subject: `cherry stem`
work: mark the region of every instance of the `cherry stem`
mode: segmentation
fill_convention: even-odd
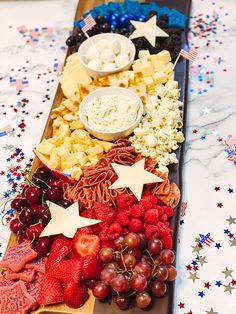
[[[29,177],[27,177],[25,178],[29,185],[32,186],[36,187],[37,188],[41,188],[38,186],[29,179]]]
[[[25,246],[21,248],[21,249],[16,251],[16,253],[18,253],[22,251],[31,246],[32,243],[34,242],[35,238],[35,233],[33,233],[33,239],[31,241],[31,242],[30,242]]]

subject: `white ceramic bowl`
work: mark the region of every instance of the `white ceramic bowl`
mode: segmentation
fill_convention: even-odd
[[[84,67],[89,75],[95,78],[103,77],[104,76],[121,71],[128,70],[131,66],[134,60],[136,51],[135,47],[132,41],[126,37],[122,35],[114,33],[105,33],[103,34],[99,34],[91,37],[85,40],[80,46],[78,51],[78,55],[80,62]],[[130,57],[128,62],[121,67],[108,71],[106,70],[95,70],[89,67],[88,66],[86,62],[85,57],[86,53],[91,46],[99,41],[99,40],[104,39],[108,40],[112,38],[116,38],[119,42],[123,42],[129,47],[130,53]]]
[[[131,134],[133,130],[137,127],[142,118],[143,112],[143,105],[141,100],[137,94],[130,90],[125,88],[117,87],[103,87],[105,88],[100,88],[92,92],[85,97],[80,104],[79,111],[79,116],[81,121],[85,127],[94,137],[107,141],[114,141],[120,138],[126,137]],[[89,125],[86,115],[84,114],[84,110],[89,102],[96,97],[100,97],[104,95],[124,95],[138,102],[140,105],[136,120],[130,125],[126,128],[116,132],[105,132],[99,131]]]

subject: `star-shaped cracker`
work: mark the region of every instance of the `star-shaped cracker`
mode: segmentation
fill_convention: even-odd
[[[118,176],[118,179],[108,188],[111,189],[123,188],[127,187],[131,190],[138,200],[140,200],[142,195],[143,187],[144,184],[153,183],[163,182],[163,179],[159,178],[158,176],[144,169],[145,163],[145,158],[142,159],[131,166],[126,166],[113,163],[111,164],[114,170]]]
[[[156,37],[169,37],[169,35],[156,25],[156,19],[157,19],[156,15],[152,17],[147,21],[146,22],[142,22],[131,20],[130,23],[136,28],[133,33],[128,37],[131,39],[133,39],[141,37],[145,37],[150,43],[153,47],[155,47]]]
[[[47,225],[44,229],[40,236],[41,237],[59,234],[63,234],[65,236],[69,238],[73,238],[73,237],[76,232],[78,228],[89,226],[99,223],[101,220],[90,219],[79,216],[79,208],[77,202],[71,205],[67,208],[62,207],[56,204],[51,202],[47,202],[51,215],[51,219]]]

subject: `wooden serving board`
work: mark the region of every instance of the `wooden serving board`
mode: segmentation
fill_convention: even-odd
[[[47,306],[41,306],[35,311],[30,312],[33,314],[43,314],[58,313],[69,314],[73,313],[82,314],[120,314],[124,313],[112,302],[102,302],[95,300],[90,291],[90,296],[84,306],[78,309],[71,309],[63,303]],[[147,311],[150,314],[169,314],[173,313],[174,291],[175,282],[168,284],[168,289],[165,296],[155,301],[150,309],[143,311],[135,306],[125,311],[126,314],[142,314]],[[185,134],[185,127],[187,103],[188,85],[188,61],[182,58],[178,63],[175,69],[175,79],[179,82],[179,86],[181,89],[181,99],[183,102],[183,131]],[[169,176],[171,181],[175,181],[182,191],[182,175],[181,177],[182,168],[184,144],[181,144],[179,149],[176,152],[179,163],[171,166]],[[189,17],[190,12],[191,0],[155,0],[158,5],[162,6],[166,6],[170,8],[177,9]],[[87,12],[95,6],[109,2],[109,0],[79,0],[75,15],[75,20],[81,19],[83,13]],[[175,210],[173,218],[172,216],[171,226],[174,230],[173,237],[173,250],[177,252],[177,242],[178,230],[181,207],[180,203]],[[51,112],[50,112],[41,140],[45,138],[50,138],[52,134],[52,125]],[[57,107],[61,102],[64,97],[59,83],[51,109]],[[40,162],[36,157],[31,168],[31,174],[33,174],[40,165]],[[12,233],[7,246],[17,243],[17,237]],[[187,42],[188,24],[182,34],[183,43]],[[67,52],[65,60],[73,51],[69,48]],[[141,3],[150,2],[154,0],[140,0]],[[113,2],[119,2],[121,1],[113,0]]]

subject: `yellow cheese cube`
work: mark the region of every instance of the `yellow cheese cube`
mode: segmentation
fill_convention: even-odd
[[[103,153],[103,146],[101,145],[97,145],[93,147],[92,147],[88,149],[87,149],[86,153],[89,155],[94,156],[98,154]]]
[[[160,60],[155,60],[151,62],[153,63],[152,64],[155,72],[162,71],[164,71],[165,70],[165,66],[166,67],[164,62]]]
[[[174,67],[173,63],[170,62],[166,64],[164,71],[165,73],[170,74],[173,70],[173,65]]]
[[[148,50],[140,50],[138,54],[138,58],[141,59],[149,59],[150,58],[150,54]]]
[[[82,171],[80,167],[78,166],[74,166],[71,168],[67,168],[62,171],[66,174],[70,174],[72,178],[76,179],[74,180],[79,180],[82,173]]]
[[[133,84],[135,79],[135,75],[133,71],[128,71],[129,73],[129,83],[132,84]]]
[[[136,73],[140,73],[141,71],[140,64],[133,64],[132,68],[135,74]]]
[[[142,80],[148,89],[155,87],[154,86],[154,82],[152,77],[150,76],[146,77],[145,76]]]
[[[165,87],[169,89],[178,89],[178,82],[174,80],[170,80],[166,83]]]
[[[75,154],[69,153],[68,154],[68,150],[66,154],[61,155],[61,168],[64,172],[64,169],[73,167],[76,163],[77,165],[77,160],[74,155]]]
[[[151,62],[144,62],[146,63],[141,63],[140,67],[141,71],[143,77],[147,76],[151,76],[155,73],[154,72]]]
[[[160,60],[161,60],[167,64],[167,63],[171,61],[171,57],[169,51],[165,50],[163,50],[157,54],[157,59]]]
[[[74,154],[75,159],[76,157],[77,163],[78,163],[83,166],[84,164],[85,166],[85,163],[89,160],[88,157],[85,152],[77,152],[75,153]]]
[[[49,142],[49,140],[43,139],[43,141],[37,146],[37,150],[43,154],[46,155],[50,155],[55,147],[55,145],[54,144]]]
[[[55,169],[59,167],[60,159],[57,152],[57,149],[54,149],[51,154],[50,156],[49,163],[50,167],[53,169]]]
[[[83,129],[84,127],[81,121],[79,119],[75,121],[72,121],[70,124],[70,129],[73,130],[79,129]]]
[[[113,143],[108,142],[104,141],[100,141],[98,142],[102,145],[105,152],[108,152],[111,148],[113,144]]]
[[[156,72],[153,76],[153,78],[156,84],[161,84],[166,83],[168,79],[165,73],[161,71],[160,72]]]
[[[88,155],[89,160],[94,166],[99,160],[99,159],[97,155],[93,156],[92,155]]]

